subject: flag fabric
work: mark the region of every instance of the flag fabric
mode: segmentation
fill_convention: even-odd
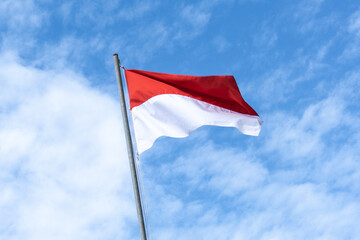
[[[177,137],[186,137],[194,130],[203,125],[212,125],[228,127],[235,127],[245,134],[255,136],[259,135],[261,127],[262,121],[258,114],[245,102],[241,95],[233,76],[228,75],[214,76],[202,76],[180,75],[160,73],[138,70],[125,70],[125,74],[129,95],[131,113],[132,117],[137,148],[139,154],[150,148],[158,137],[162,136]]]

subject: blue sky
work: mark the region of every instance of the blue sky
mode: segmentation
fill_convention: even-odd
[[[160,137],[153,147],[140,156],[153,239],[227,239],[231,240],[272,239],[360,239],[360,126],[359,122],[360,48],[360,6],[356,1],[344,0],[267,1],[263,0],[135,1],[113,0],[101,1],[1,0],[0,8],[0,239],[139,239],[137,220],[121,119],[112,55],[117,52],[125,67],[160,72],[197,75],[233,74],[245,99],[264,120],[260,137],[243,136],[237,129],[203,126],[184,139]]]

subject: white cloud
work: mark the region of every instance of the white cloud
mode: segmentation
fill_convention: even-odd
[[[127,157],[125,151],[118,103],[110,97],[90,87],[83,77],[69,71],[41,70],[19,64],[19,60],[11,54],[0,58],[0,86],[1,96],[0,119],[0,174],[1,196],[0,207],[1,221],[0,234],[2,239],[132,239],[132,228],[136,227],[136,214],[132,196]]]
[[[8,0],[2,0],[0,3],[0,19],[2,22],[0,25],[3,24],[7,25],[11,30],[16,31],[16,30],[20,32],[29,30],[33,28],[39,28],[42,24],[46,16],[46,12],[39,10],[33,0],[16,1]]]
[[[46,25],[49,15],[47,10],[39,8],[37,3],[32,0],[16,1],[9,0],[5,0],[0,2],[0,30],[1,28],[0,37],[0,50],[7,51],[12,49],[13,50],[21,51],[23,53],[27,52],[37,44],[36,34]]]
[[[248,95],[258,101],[261,100],[261,106],[266,109],[277,107],[277,104],[291,101],[294,97],[293,93],[295,89],[305,82],[322,82],[315,78],[323,71],[328,71],[330,66],[326,62],[326,56],[333,41],[330,41],[325,44],[321,45],[317,50],[308,54],[304,54],[301,50],[292,61],[285,61],[275,68],[271,68],[268,72],[264,72],[254,81],[250,81],[245,87],[245,92],[254,93],[254,96]],[[301,91],[297,92],[297,94],[301,93],[301,96],[308,97]],[[333,79],[328,79],[327,82],[331,81]]]
[[[327,191],[320,185],[308,183],[293,185],[285,183],[280,185],[274,184],[268,185],[261,189],[255,194],[250,195],[251,204],[253,208],[247,214],[239,216],[239,223],[237,227],[237,231],[233,239],[337,239],[341,239],[345,236],[350,239],[360,235],[354,224],[358,221],[359,205],[355,200],[349,201],[346,195],[339,193],[332,193]]]
[[[174,25],[177,29],[177,36],[173,39],[178,40],[187,40],[192,39],[198,36],[204,32],[211,19],[214,9],[223,1],[215,0],[207,1],[200,1],[194,4],[189,4],[182,7],[180,13],[180,19]]]
[[[342,54],[339,58],[339,59],[342,63],[344,60],[351,60],[358,57],[359,56],[360,48],[360,10],[356,10],[347,20],[347,31],[350,35],[350,41],[346,44]]]
[[[157,1],[152,0],[150,1],[135,1],[133,5],[127,8],[120,10],[119,15],[120,18],[128,20],[133,20],[141,17],[147,13],[154,10],[159,6],[159,2]]]
[[[229,149],[217,150],[215,146],[210,142],[204,143],[203,141],[196,150],[190,152],[176,160],[172,165],[163,167],[164,170],[168,169],[169,175],[178,174],[183,175],[190,185],[196,185],[200,188],[211,189],[218,189],[222,194],[229,195],[235,195],[244,190],[254,188],[260,184],[266,179],[267,171],[262,165],[257,162],[245,153],[240,153],[235,149]],[[208,179],[204,183],[203,179]]]
[[[278,39],[278,35],[276,31],[271,27],[270,27],[268,22],[265,22],[261,28],[261,31],[259,31],[259,34],[254,37],[254,42],[257,46],[261,47],[270,48],[275,44]]]
[[[189,5],[183,8],[181,12],[181,16],[187,21],[193,25],[195,26],[193,27],[200,29],[204,27],[208,22],[210,18],[211,14],[210,13],[205,11],[197,6],[193,6]]]
[[[360,36],[360,10],[358,10],[350,16],[348,28],[349,31],[356,34],[356,35]]]
[[[101,51],[106,51],[104,43],[98,36],[92,36],[92,38],[86,40],[72,36],[66,36],[59,40],[60,41],[55,43],[49,44],[45,44],[35,53],[31,62],[33,66],[38,66],[47,69],[51,68],[64,69],[69,68],[73,69],[77,69],[84,68],[87,63],[86,58],[89,58],[89,55],[92,55]],[[111,59],[110,55],[109,53],[109,59]]]
[[[322,138],[330,131],[343,124],[347,124],[346,115],[344,111],[344,104],[341,99],[333,98],[329,98],[312,105],[311,105],[305,110],[300,118],[295,118],[286,114],[280,114],[269,119],[267,127],[272,128],[270,136],[270,140],[267,145],[268,150],[279,150],[284,155],[286,160],[294,158],[302,158],[306,157],[311,159],[310,156],[314,157],[321,153],[324,147],[325,147]]]
[[[307,36],[308,40],[312,39],[313,40],[318,36],[325,30],[325,31],[335,26],[339,26],[339,20],[337,15],[331,12],[331,13],[327,12],[323,15],[321,11],[326,11],[326,8],[322,6],[324,6],[325,0],[304,0],[296,2],[295,7],[292,11],[286,11],[285,15],[286,15],[297,22],[295,29],[302,34],[308,34]]]
[[[117,30],[120,28],[123,32],[123,26],[128,24],[128,21],[136,20],[140,19],[158,8],[160,2],[156,0],[146,1],[134,1],[108,0],[105,5],[103,2],[92,2],[81,0],[69,0],[64,2],[56,9],[51,13],[55,15],[59,14],[65,26],[69,26],[89,29],[89,27],[97,32],[106,27],[111,26]]]
[[[213,41],[214,46],[215,44],[215,49],[219,52],[223,52],[231,46],[231,45],[226,39],[226,38],[220,35],[216,37],[215,37]]]
[[[298,6],[298,14],[300,14],[296,17],[300,17],[304,15],[315,15],[319,11],[321,6],[325,0],[304,0],[300,2]]]

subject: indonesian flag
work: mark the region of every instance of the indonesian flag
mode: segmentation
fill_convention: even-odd
[[[258,136],[261,128],[262,121],[259,116],[244,100],[241,95],[233,76],[226,75],[222,76],[202,76],[180,75],[168,74],[137,70],[125,70],[125,75],[129,92],[130,106],[134,129],[135,137],[139,154],[150,148],[158,137],[162,136],[177,137],[186,137],[194,130],[204,125],[212,125],[228,127],[235,127],[245,134],[249,135]]]

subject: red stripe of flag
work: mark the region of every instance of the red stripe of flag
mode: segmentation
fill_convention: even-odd
[[[138,70],[125,70],[125,74],[127,82],[130,100],[130,105],[131,109],[142,104],[151,98],[163,94],[176,94],[186,96],[237,112],[250,115],[259,116],[243,99],[233,76],[228,75],[212,76],[203,76],[179,75],[153,72]]]

